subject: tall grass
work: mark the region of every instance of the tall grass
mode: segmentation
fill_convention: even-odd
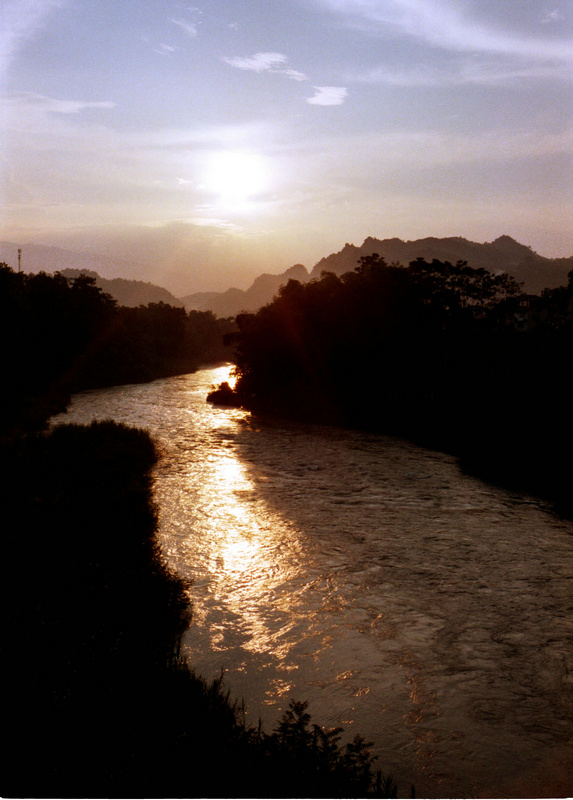
[[[221,678],[208,684],[183,664],[178,654],[179,639],[191,615],[183,583],[163,564],[155,535],[157,511],[153,503],[151,471],[158,455],[148,433],[106,421],[85,426],[60,426],[45,434],[23,437],[2,446],[1,459],[5,478],[0,488],[3,529],[4,583],[8,591],[4,636],[3,718],[8,741],[5,746],[1,794],[6,797],[229,797],[364,796],[371,792],[383,796],[381,779],[375,787],[369,745],[360,738],[341,746],[342,730],[326,731],[311,723],[306,704],[293,702],[273,733],[247,726],[240,706],[231,700]]]

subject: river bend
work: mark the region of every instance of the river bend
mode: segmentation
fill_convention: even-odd
[[[573,795],[573,582],[573,527],[536,498],[495,488],[461,473],[454,458],[391,437],[282,422],[262,423],[241,410],[213,407],[204,401],[210,387],[228,375],[225,367],[153,382],[81,393],[55,422],[111,419],[150,429],[163,454],[155,472],[155,493],[160,512],[160,538],[166,559],[183,576],[192,580],[193,620],[183,643],[191,664],[207,678],[225,671],[225,681],[233,696],[244,698],[253,724],[261,717],[269,730],[291,698],[308,700],[313,721],[326,726],[342,725],[349,736],[359,733],[374,743],[380,769],[393,775],[403,797],[415,783],[417,797],[532,797]]]

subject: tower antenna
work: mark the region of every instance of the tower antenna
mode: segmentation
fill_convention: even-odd
[[[18,271],[20,274],[21,270],[21,255],[22,251],[21,248],[18,248]]]

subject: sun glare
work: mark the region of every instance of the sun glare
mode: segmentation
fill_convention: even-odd
[[[268,169],[265,158],[257,154],[240,152],[224,151],[212,155],[207,164],[205,178],[205,187],[219,197],[222,202],[233,204],[242,204],[254,199],[267,189],[268,181]]]

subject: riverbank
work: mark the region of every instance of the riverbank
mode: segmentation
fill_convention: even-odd
[[[3,797],[119,797],[367,796],[373,777],[367,745],[356,739],[349,749],[338,746],[336,737],[311,724],[303,703],[291,707],[273,734],[246,728],[240,707],[230,701],[220,679],[207,684],[179,660],[179,639],[191,616],[184,582],[165,567],[156,538],[157,510],[153,502],[151,471],[158,457],[154,443],[146,432],[107,421],[84,426],[57,426],[48,434],[23,437],[1,447],[0,454],[6,477],[0,492],[6,534],[3,551],[10,607],[4,637],[3,717],[9,734],[4,750]]]
[[[394,775],[402,797],[414,782],[419,796],[486,796],[531,768],[539,779],[550,772],[536,768],[571,731],[567,599],[571,576],[571,527],[532,497],[496,489],[462,474],[454,458],[386,436],[291,423],[265,422],[243,412],[204,403],[210,387],[228,379],[228,369],[220,368],[182,377],[76,395],[67,415],[53,422],[87,423],[110,418],[151,431],[164,456],[153,473],[155,498],[161,510],[158,536],[169,563],[184,580],[192,579],[190,595],[196,617],[185,636],[184,651],[200,673],[212,680],[225,664],[225,682],[236,697],[245,697],[251,725],[261,716],[270,730],[293,697],[306,699],[314,719],[330,726],[343,725],[350,738],[356,730],[376,744],[377,764]]]
[[[464,468],[506,486],[541,495],[563,512],[571,514],[573,427],[571,416],[573,394],[569,377],[573,352],[573,272],[567,287],[544,292],[531,315],[530,300],[513,280],[459,263],[414,261],[407,267],[389,266],[377,255],[361,259],[355,270],[339,277],[325,272],[321,279],[304,285],[291,280],[271,303],[254,314],[238,315],[235,339],[237,372],[236,403],[252,412],[400,436],[456,456]],[[227,387],[211,399],[232,402]]]
[[[209,312],[188,312],[161,302],[135,308],[120,306],[97,286],[93,277],[83,275],[69,279],[59,273],[53,275],[17,273],[6,264],[0,263],[0,334],[2,344],[4,386],[0,398],[0,442],[31,430],[40,430],[50,416],[64,410],[73,393],[85,390],[154,380],[159,378],[192,372],[203,364],[229,359],[230,351],[223,338],[236,328],[231,320],[217,319]]]
[[[321,408],[301,406],[276,408],[270,407],[259,397],[254,402],[224,382],[207,395],[207,401],[216,405],[246,409],[261,419],[283,419],[400,437],[426,448],[454,456],[464,472],[499,487],[531,494],[550,503],[558,514],[567,519],[573,519],[573,467],[570,457],[573,447],[573,432],[566,411],[563,397],[552,398],[551,405],[540,410],[537,417],[529,407],[517,409],[511,421],[486,408],[465,409],[463,417],[444,413],[444,409],[426,407],[416,413],[404,413],[404,408],[394,407],[385,414],[373,414],[368,404],[362,416],[358,401],[350,415],[325,402]]]

